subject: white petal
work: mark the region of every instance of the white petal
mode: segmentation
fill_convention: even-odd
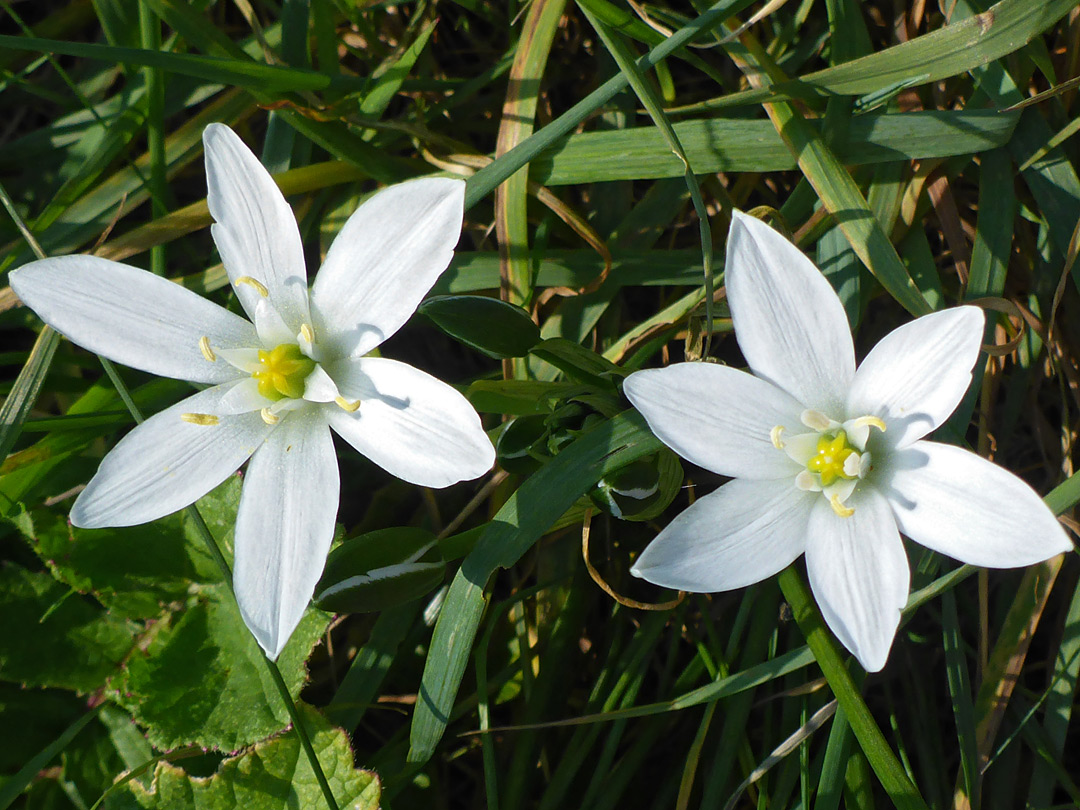
[[[800,250],[760,220],[735,211],[728,237],[725,271],[726,290],[739,345],[753,373],[778,385],[807,406],[836,419],[843,407],[855,369],[854,350],[845,310],[826,278]]]
[[[231,388],[220,400],[214,414],[220,416],[248,413],[271,407],[275,402],[260,394],[258,388],[259,382],[250,376],[234,384]]]
[[[826,623],[844,646],[854,654],[866,671],[877,672],[884,666],[900,619],[900,612],[907,600],[910,579],[908,562],[889,504],[882,495],[871,488],[862,487],[847,504],[856,510],[851,517],[839,517],[824,498],[817,498],[809,519],[806,561],[810,584]]]
[[[221,399],[234,386],[222,385],[198,393],[155,415],[129,433],[106,455],[96,474],[78,498],[71,511],[72,524],[85,528],[136,525],[154,520],[189,505],[218,485],[241,466],[272,431],[256,413],[225,417],[215,426],[191,424],[180,419],[183,413],[213,414],[218,409]]]
[[[857,370],[848,398],[847,411],[851,418],[867,415],[880,417],[887,425],[885,439],[891,447],[905,447],[940,426],[956,408],[971,382],[971,371],[979,353],[984,323],[982,310],[968,305],[923,316],[894,330],[876,345]]]
[[[795,475],[799,468],[784,451],[773,445],[770,432],[777,426],[800,432],[799,416],[802,406],[782,390],[745,372],[716,364],[694,362],[635,372],[624,381],[624,392],[633,405],[643,414],[654,433],[675,452],[693,463],[717,473],[739,478],[768,479]]]
[[[237,378],[237,371],[221,358],[211,363],[200,350],[200,339],[207,336],[211,348],[238,348],[252,345],[258,340],[251,323],[174,282],[130,266],[92,256],[66,256],[32,262],[10,273],[10,283],[14,291],[41,319],[80,346],[122,364],[167,377],[206,383],[218,383]]]
[[[345,399],[361,401],[357,411],[350,413],[332,404],[323,406],[333,429],[362,454],[392,474],[410,483],[433,487],[444,487],[462,480],[471,480],[487,472],[495,461],[494,448],[484,432],[477,413],[465,398],[452,387],[409,365],[391,359],[370,357],[341,362],[327,368]]]
[[[318,344],[330,357],[362,356],[403,326],[449,262],[460,236],[463,214],[465,182],[446,178],[426,178],[387,187],[367,200],[352,214],[334,240],[312,287],[312,307]]]
[[[1074,548],[1062,526],[1032,488],[1010,472],[962,448],[920,440],[904,450],[892,453],[877,485],[887,496],[902,532],[921,545],[967,563],[985,567],[1004,568],[1030,565]]]
[[[281,315],[269,300],[261,298],[254,305],[254,322],[261,341],[265,348],[272,349],[279,345],[287,343],[294,343],[294,334]]]
[[[691,592],[710,592],[731,590],[766,579],[789,565],[805,550],[806,524],[813,504],[821,499],[820,495],[798,491],[791,480],[757,481],[736,479],[697,501],[679,515],[653,540],[631,569],[632,573],[658,585]]]
[[[339,496],[339,482],[337,461],[330,432],[317,409],[290,413],[252,458],[246,473],[236,524],[234,586],[242,618],[270,659],[276,659],[302,616],[320,576],[333,537]]]
[[[253,286],[237,283],[238,278],[251,277],[267,288],[270,303],[289,325],[294,335],[309,318],[307,280],[301,241],[294,214],[270,175],[239,137],[224,124],[210,124],[203,132],[208,191],[207,202],[213,219],[212,234],[227,272],[238,297],[250,317],[255,321],[255,306],[261,296]]]
[[[325,370],[317,364],[314,369],[304,380],[304,387],[303,399],[312,402],[334,402],[340,395],[337,385]]]

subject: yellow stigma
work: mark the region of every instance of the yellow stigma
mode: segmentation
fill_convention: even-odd
[[[337,396],[334,401],[337,405],[344,410],[351,413],[356,411],[360,407],[361,403],[360,400],[350,401],[346,400],[341,396]]]
[[[201,352],[206,360],[211,363],[216,362],[216,356],[210,345],[208,336],[202,336],[199,341],[199,347]]]
[[[198,413],[182,413],[179,418],[185,422],[201,426],[214,426],[218,425],[220,421],[218,416],[210,414]]]
[[[295,399],[302,398],[304,391],[304,380],[315,369],[315,362],[303,355],[298,346],[291,344],[282,344],[269,351],[260,350],[258,354],[260,369],[251,375],[257,380],[259,393],[268,399],[275,401],[288,397]]]
[[[851,480],[858,476],[845,473],[845,461],[853,454],[858,453],[847,441],[846,434],[841,429],[833,439],[826,435],[822,435],[817,444],[816,453],[806,464],[808,470],[819,475],[821,486],[829,486],[839,478]]]
[[[252,287],[258,292],[260,296],[264,298],[268,297],[268,290],[261,282],[250,276],[239,276],[235,281],[233,285],[247,285]]]

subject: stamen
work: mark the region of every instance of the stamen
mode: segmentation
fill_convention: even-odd
[[[872,416],[864,416],[856,419],[850,424],[854,427],[862,428],[863,427],[872,427],[876,428],[882,432],[886,432],[887,426],[880,418]]]
[[[237,278],[234,283],[236,285],[246,284],[252,287],[264,298],[268,298],[268,290],[261,282],[250,276],[245,275]]]
[[[786,429],[783,425],[777,425],[772,428],[770,432],[770,438],[772,443],[776,449],[781,450],[786,446],[782,439],[782,435]]]
[[[300,334],[307,343],[313,344],[315,339],[313,329],[309,324],[305,323],[301,325]]]
[[[803,410],[800,418],[803,424],[807,427],[820,432],[830,429],[835,423],[828,417],[819,411],[811,409]]]
[[[199,341],[199,347],[201,352],[206,360],[211,363],[216,362],[216,356],[210,345],[208,336],[202,336]]]
[[[798,489],[804,491],[812,491],[814,492],[821,491],[822,487],[815,476],[807,470],[803,470],[795,477],[795,484]]]
[[[220,420],[218,416],[212,414],[194,413],[181,413],[180,417],[182,421],[192,424],[203,426],[215,426],[219,424]]]
[[[278,416],[271,412],[270,408],[261,408],[260,415],[265,424],[270,425],[275,425],[281,421],[281,417]]]
[[[852,516],[856,512],[854,508],[845,506],[840,500],[838,495],[834,493],[831,497],[829,501],[833,510],[838,516],[846,518]]]
[[[334,401],[338,406],[347,412],[355,412],[361,406],[361,401],[357,400],[350,402],[346,400],[341,396],[337,396]]]
[[[843,475],[850,479],[861,477],[862,463],[862,457],[856,453],[852,453],[845,458],[843,464]]]

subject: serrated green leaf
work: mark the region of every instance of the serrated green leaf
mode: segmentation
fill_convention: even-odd
[[[280,731],[289,724],[289,716],[261,658],[262,651],[243,622],[232,596],[223,584],[200,588],[200,599],[170,621],[164,619],[151,628],[145,644],[131,654],[121,672],[109,682],[111,697],[146,728],[148,740],[157,748],[166,750],[189,744],[230,752]],[[306,677],[305,660],[328,624],[327,615],[309,608],[276,662],[295,700]]]
[[[114,671],[134,643],[136,627],[128,621],[110,614],[95,603],[74,593],[46,573],[32,572],[6,560],[0,567],[0,613],[4,618],[4,631],[0,635],[0,679],[29,686],[51,686],[88,692],[99,689]]]
[[[428,298],[417,310],[430,319],[443,331],[465,344],[495,358],[522,357],[541,340],[539,328],[521,307],[494,298],[465,295],[451,295]]]
[[[135,781],[128,782],[106,797],[104,810],[280,810],[325,807],[322,793],[294,734],[286,734],[257,744],[248,752],[225,760],[214,775],[203,778],[190,776],[179,767],[164,761],[158,763],[149,790]],[[342,731],[331,726],[316,712],[308,708],[303,712],[305,725],[312,731],[313,745],[341,810],[378,810],[381,784],[373,772],[355,768],[348,739]]]

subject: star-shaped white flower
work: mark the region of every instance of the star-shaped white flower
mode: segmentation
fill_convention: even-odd
[[[922,439],[950,416],[969,386],[984,328],[982,311],[968,305],[924,316],[886,335],[856,370],[853,342],[841,302],[825,278],[795,246],[757,219],[735,212],[726,251],[726,289],[737,339],[753,374],[711,363],[685,363],[633,373],[625,382],[625,393],[663,443],[696,465],[735,479],[699,500],[672,521],[635,562],[633,573],[653,583],[692,592],[725,591],[757,582],[779,572],[804,553],[811,587],[828,625],[868,672],[883,668],[909,592],[909,566],[900,533],[937,552],[983,567],[1012,567],[1032,564],[1073,548],[1060,525],[1035,492],[1016,476],[964,449]]]
[[[213,237],[248,321],[172,282],[130,266],[90,256],[68,256],[33,262],[11,273],[10,282],[17,295],[46,322],[74,342],[114,361],[163,376],[212,385],[136,426],[109,454],[71,509],[71,522],[85,528],[136,525],[170,514],[204,496],[248,460],[235,531],[234,585],[243,618],[269,657],[276,658],[299,621],[321,573],[333,535],[339,496],[338,466],[330,429],[375,463],[409,483],[438,488],[480,476],[493,465],[494,451],[471,404],[452,387],[402,362],[366,355],[403,325],[451,259],[463,222],[464,182],[452,179],[421,179],[382,189],[355,211],[335,239],[309,293],[299,231],[291,209],[267,171],[228,126],[213,124],[203,132]]]

